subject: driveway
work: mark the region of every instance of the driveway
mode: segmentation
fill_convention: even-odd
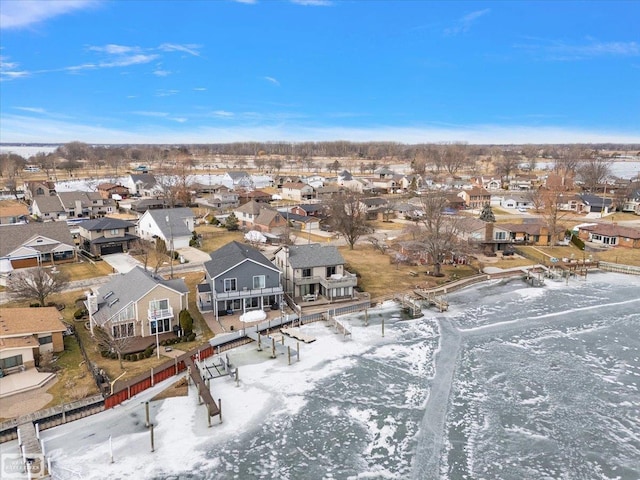
[[[112,267],[116,272],[121,273],[126,273],[133,269],[134,267],[139,266],[143,266],[143,264],[138,261],[134,258],[127,254],[123,253],[118,253],[116,254],[111,254],[102,256],[102,259]]]
[[[193,247],[185,247],[176,250],[182,256],[190,263],[202,264],[207,261],[211,260],[210,255],[203,251]]]

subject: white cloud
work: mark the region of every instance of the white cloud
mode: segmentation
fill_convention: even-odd
[[[154,71],[153,74],[160,77],[165,77],[171,75],[172,72],[168,71],[169,70],[158,69]]]
[[[95,0],[57,0],[53,1],[31,0],[6,0],[2,2],[2,7],[0,13],[0,29],[17,29],[27,27],[57,16],[62,15],[78,10],[92,7],[101,3]]]
[[[46,113],[46,110],[42,108],[38,107],[14,107],[15,109],[32,113],[37,113],[42,114]]]
[[[173,52],[175,51],[187,53],[194,56],[200,56],[200,52],[198,50],[202,46],[194,44],[187,44],[185,45],[177,44],[166,43],[159,46],[158,48],[163,51],[168,52]]]
[[[169,114],[165,112],[149,111],[133,111],[132,114],[144,116],[149,117],[165,117],[169,116]]]
[[[205,91],[208,89],[204,87],[196,87],[192,90],[197,91]]]
[[[236,3],[247,4],[256,4],[257,2],[257,0],[232,0]]]
[[[581,60],[598,57],[635,57],[640,56],[640,44],[634,41],[628,42],[605,42],[592,40],[588,43],[578,44],[572,44],[562,41],[554,40],[532,39],[536,42],[519,44],[513,46],[519,49],[524,50],[545,60],[566,61],[570,61]]]
[[[213,111],[212,114],[217,117],[227,117],[225,118],[233,117],[235,113],[231,112],[222,110],[215,110],[217,111]]]
[[[109,44],[104,46],[89,46],[88,49],[92,51],[102,52],[113,55],[122,55],[127,54],[133,52],[139,52],[140,48],[136,46],[133,47],[129,46],[119,45],[113,44]]]
[[[280,83],[276,78],[268,76],[265,76],[262,78],[273,84],[277,86],[280,86]]]
[[[298,5],[307,6],[329,6],[333,5],[333,2],[329,0],[290,0],[292,4],[293,3]]]
[[[444,33],[447,35],[452,36],[468,32],[475,21],[479,18],[489,13],[491,9],[484,9],[472,12],[458,19],[455,25],[449,28],[445,29]]]
[[[136,122],[135,127],[117,129],[47,118],[43,119],[29,116],[4,114],[0,118],[0,129],[3,133],[3,141],[7,143],[63,143],[75,140],[92,143],[201,143],[247,141],[328,141],[342,139],[353,141],[391,141],[410,144],[429,142],[464,141],[473,144],[517,144],[538,143],[543,144],[566,143],[640,143],[640,132],[612,131],[551,126],[543,127],[533,127],[517,125],[471,125],[455,127],[413,126],[385,126],[354,128],[331,126],[308,127],[285,123],[261,126],[249,126],[243,125],[222,127],[192,126],[183,130],[181,117],[160,117],[177,121],[181,125],[171,129],[164,124]]]
[[[17,62],[10,62],[6,56],[0,56],[0,81],[9,80],[28,76],[30,73],[26,71],[18,69],[19,65]]]
[[[179,93],[179,90],[172,90],[160,89],[156,91],[155,96],[160,97],[164,97],[171,96],[175,95]]]

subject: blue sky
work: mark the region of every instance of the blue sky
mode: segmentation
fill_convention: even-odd
[[[483,2],[294,0],[216,1],[110,1],[88,0],[24,1],[0,0],[0,142],[193,143],[248,141],[318,141],[322,140],[499,143],[640,142],[640,2]]]

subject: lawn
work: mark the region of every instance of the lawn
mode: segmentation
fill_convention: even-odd
[[[44,407],[46,408],[57,405],[62,403],[66,403],[100,393],[91,373],[87,370],[79,345],[75,336],[69,336],[64,338],[65,351],[56,355],[57,359],[53,362],[52,366],[57,369],[57,375],[58,381],[46,391],[53,396],[52,400]]]
[[[218,227],[211,225],[200,225],[196,227],[196,232],[203,237],[201,241],[200,249],[209,253],[214,251],[228,243],[235,240],[243,243],[244,239],[242,232],[238,231],[233,231],[231,232],[224,228]]]
[[[459,278],[475,274],[476,270],[469,266],[461,266],[455,267],[447,265],[441,268],[446,277],[436,278],[425,273],[429,270],[433,270],[433,266],[413,266],[401,264],[397,265],[391,263],[390,256],[386,255],[366,244],[357,244],[353,251],[347,247],[337,247],[347,263],[346,269],[350,272],[358,274],[358,286],[370,294],[372,298],[387,296],[394,293],[401,293],[413,289],[417,286],[424,287],[431,287],[441,284],[454,275]],[[412,271],[418,275],[412,275]]]
[[[93,262],[93,263],[83,258],[81,261],[73,263],[61,264],[56,266],[57,269],[67,274],[70,281],[81,280],[104,276],[112,273],[112,267],[107,263],[103,261]]]
[[[619,247],[599,252],[584,252],[573,245],[568,246],[542,247],[523,246],[519,248],[540,263],[549,263],[550,257],[563,258],[574,258],[578,260],[591,257],[595,261],[602,261],[625,264],[635,266],[640,266],[640,250]]]

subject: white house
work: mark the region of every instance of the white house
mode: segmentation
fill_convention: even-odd
[[[174,208],[172,209],[156,209],[148,210],[143,214],[138,223],[138,234],[144,239],[153,241],[157,238],[161,238],[165,243],[168,249],[177,249],[188,247],[193,234],[195,223],[195,216],[193,212],[190,208]]]

